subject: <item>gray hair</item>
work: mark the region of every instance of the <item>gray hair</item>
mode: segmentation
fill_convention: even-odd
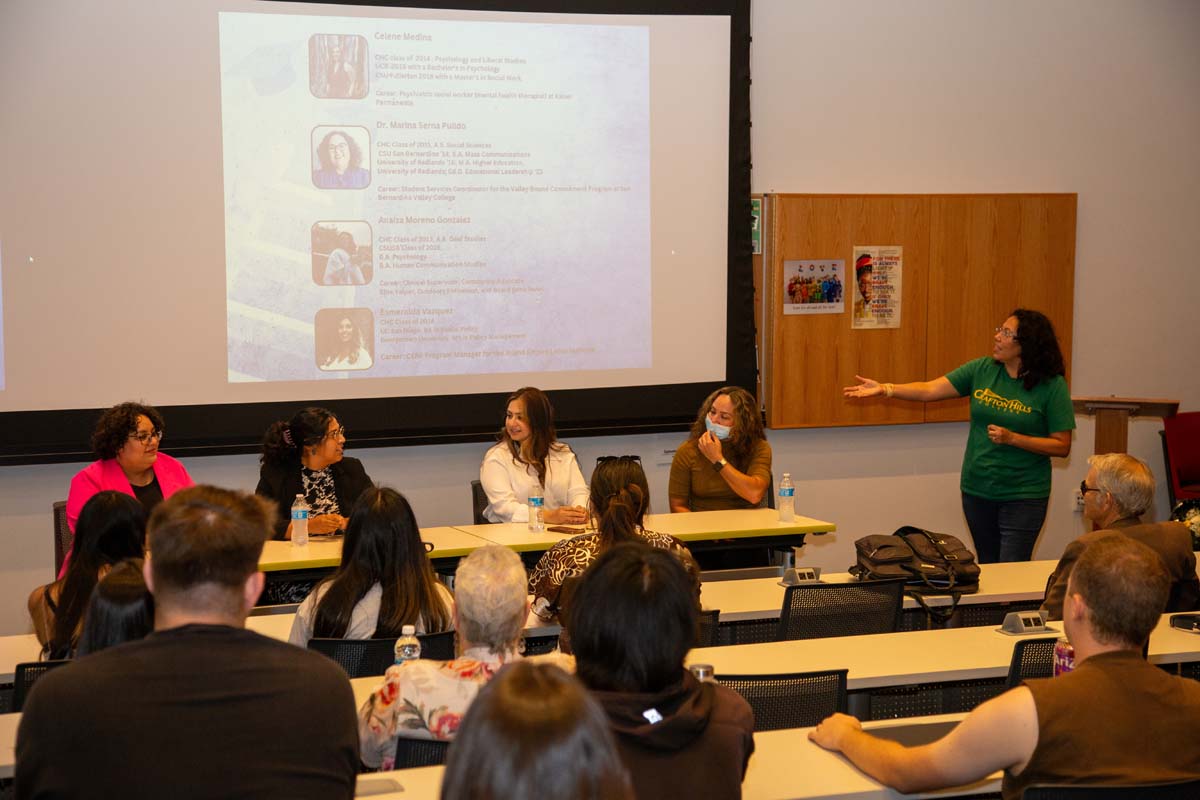
[[[458,612],[459,633],[463,641],[479,646],[486,646],[494,653],[502,653],[516,650],[526,621],[527,580],[525,570],[520,558],[513,550],[497,545],[476,549],[460,562],[456,572],[455,587],[455,599]]]
[[[1109,453],[1090,456],[1087,462],[1097,471],[1096,488],[1108,493],[1113,499],[1120,514],[1125,517],[1139,516],[1152,506],[1155,490],[1155,479],[1149,467],[1140,459],[1124,453]]]

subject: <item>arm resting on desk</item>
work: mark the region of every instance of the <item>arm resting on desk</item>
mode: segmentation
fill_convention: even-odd
[[[1011,769],[1016,772],[1024,768],[1037,745],[1037,717],[1032,695],[1026,687],[1019,687],[978,707],[945,737],[929,745],[911,748],[865,733],[856,719],[840,714],[828,718],[810,733],[810,738],[822,747],[843,753],[854,765],[881,783],[905,793],[910,793],[966,784],[981,779],[1000,769]]]

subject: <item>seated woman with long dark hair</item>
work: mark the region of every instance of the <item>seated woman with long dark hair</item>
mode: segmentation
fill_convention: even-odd
[[[142,639],[152,631],[154,626],[154,602],[146,583],[143,572],[144,561],[140,558],[131,558],[116,564],[93,590],[84,619],[76,651],[76,657],[82,657],[128,641]]]
[[[350,516],[343,545],[341,563],[333,574],[319,582],[298,609],[289,639],[294,644],[305,646],[310,638],[335,638],[358,639],[399,637],[404,625],[414,625],[418,633],[443,631],[452,628],[452,594],[436,577],[426,553],[411,506],[401,494],[390,488],[372,488],[363,493]]]
[[[674,552],[699,584],[699,569],[689,550],[680,541],[669,535],[643,529],[644,518],[649,509],[649,487],[643,468],[636,456],[601,457],[592,475],[588,503],[597,528],[595,532],[585,533],[557,543],[541,557],[529,578],[529,590],[533,597],[533,610],[542,620],[551,621],[557,617],[564,583],[582,574],[596,557],[616,544],[626,541],[637,541]]]
[[[74,554],[62,579],[34,589],[27,602],[35,633],[47,658],[58,659],[71,657],[79,637],[81,623],[94,587],[112,566],[125,559],[141,557],[144,553],[146,515],[141,503],[131,495],[113,490],[97,492],[82,506],[75,529]]]

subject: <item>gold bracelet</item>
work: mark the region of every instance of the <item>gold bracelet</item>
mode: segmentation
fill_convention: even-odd
[[[883,386],[887,398],[892,398],[894,393],[894,385],[891,383],[885,383]]]

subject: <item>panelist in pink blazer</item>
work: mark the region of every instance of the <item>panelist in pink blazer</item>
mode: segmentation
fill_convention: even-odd
[[[68,527],[73,531],[81,510],[88,500],[100,491],[115,490],[135,497],[145,509],[147,516],[159,502],[179,490],[193,485],[192,479],[179,461],[158,451],[165,431],[162,416],[154,407],[127,401],[105,411],[97,422],[92,438],[92,447],[99,460],[86,467],[74,476],[71,482],[66,509]],[[69,552],[58,577],[64,576],[70,557]]]

